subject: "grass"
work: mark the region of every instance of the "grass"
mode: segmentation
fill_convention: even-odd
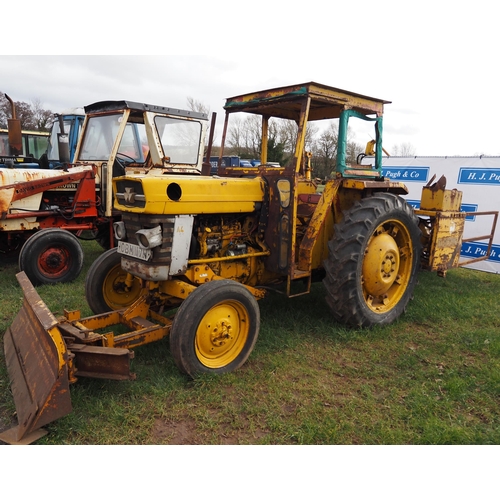
[[[322,283],[314,284],[311,294],[291,299],[275,294],[261,301],[261,329],[256,347],[248,362],[237,372],[218,377],[207,376],[191,381],[178,372],[169,351],[168,339],[137,349],[132,365],[138,380],[129,382],[81,380],[71,387],[73,413],[46,426],[49,433],[38,444],[463,444],[500,444],[500,302],[500,276],[466,269],[452,270],[444,279],[425,272],[420,273],[415,295],[405,315],[393,325],[365,330],[348,329],[333,321],[325,304]],[[56,316],[64,309],[81,309],[84,316],[90,314],[84,298],[85,271],[101,250],[92,242],[85,242],[85,270],[74,283],[39,287],[37,291]],[[15,279],[16,263],[0,264],[2,288],[1,336],[21,307],[22,295]],[[15,409],[10,392],[2,349],[0,364],[0,429],[10,427],[15,421]]]

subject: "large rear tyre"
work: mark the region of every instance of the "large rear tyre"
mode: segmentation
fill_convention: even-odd
[[[81,245],[76,236],[66,230],[54,228],[40,230],[32,235],[24,244],[21,249],[18,260],[19,270],[24,271],[34,286],[45,284],[52,284],[72,281],[78,277],[83,267],[84,252]]]
[[[340,322],[356,327],[368,327],[379,324],[388,324],[394,321],[404,312],[413,292],[419,267],[421,247],[418,220],[410,206],[400,197],[390,193],[380,193],[361,200],[345,213],[342,221],[335,226],[334,236],[329,245],[329,257],[325,262],[326,277],[323,281],[327,292],[326,300],[335,318]]]
[[[142,279],[127,274],[121,267],[121,256],[117,253],[117,249],[113,248],[101,254],[92,264],[87,274],[85,284],[85,294],[87,302],[94,314],[99,314],[115,310],[123,309],[129,306],[139,298],[142,287]]]
[[[170,335],[170,347],[175,362],[180,371],[193,377],[202,373],[222,374],[236,370],[244,364],[255,346],[260,326],[260,312],[256,299],[242,284],[231,280],[216,280],[200,286],[183,301],[174,318]]]

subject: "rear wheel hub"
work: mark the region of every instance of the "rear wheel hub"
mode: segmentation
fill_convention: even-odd
[[[40,255],[38,260],[39,266],[42,272],[48,275],[56,275],[65,271],[68,269],[69,261],[69,254],[62,248],[49,248]]]

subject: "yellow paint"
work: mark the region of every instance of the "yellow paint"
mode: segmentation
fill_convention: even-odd
[[[128,179],[135,180],[142,185],[143,191],[146,195],[146,206],[142,208],[135,206],[127,206],[125,202],[119,203],[115,197],[115,208],[127,212],[158,214],[172,214],[235,213],[254,212],[257,203],[261,203],[264,198],[264,181],[260,178],[223,178],[203,176],[180,176],[172,175],[161,177],[128,175]]]
[[[362,287],[364,298],[368,307],[377,313],[384,313],[390,310],[398,304],[406,290],[410,281],[413,262],[413,248],[411,244],[411,238],[408,228],[397,219],[385,221],[376,229],[368,242],[362,264]]]
[[[207,367],[215,369],[224,367],[234,361],[245,347],[251,324],[248,310],[238,301],[228,300],[213,307],[206,312],[200,322],[196,332],[195,341],[195,350],[198,360]]]
[[[452,211],[460,211],[461,201],[462,203],[462,192],[455,189],[451,190],[441,189],[435,190],[431,188],[423,187],[420,206],[421,210]]]

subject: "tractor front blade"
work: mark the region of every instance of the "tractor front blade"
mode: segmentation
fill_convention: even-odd
[[[70,357],[58,326],[58,322],[41,299],[23,271],[16,276],[23,291],[24,297],[23,305],[11,326],[7,330],[4,337],[4,348],[6,364],[11,384],[11,388],[17,414],[18,425],[0,434],[0,440],[13,444],[27,444],[39,438],[44,432],[41,427],[71,412],[72,408],[69,388],[68,365]]]

